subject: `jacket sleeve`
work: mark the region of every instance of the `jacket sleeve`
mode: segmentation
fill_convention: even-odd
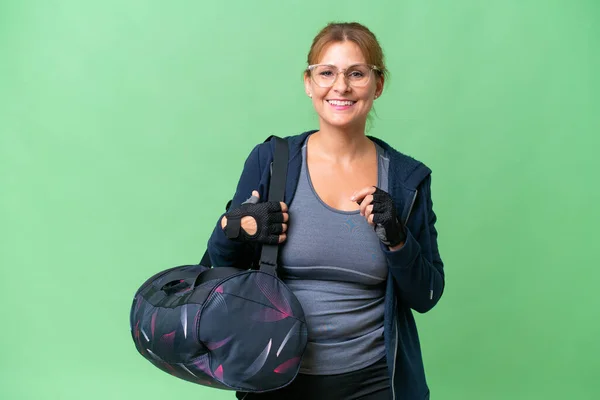
[[[387,246],[383,246],[399,297],[402,303],[420,313],[424,313],[432,309],[437,303],[441,297],[445,286],[444,267],[438,249],[436,223],[437,218],[433,210],[433,204],[431,194],[431,174],[418,187],[419,192],[414,207],[412,224],[409,220],[406,227],[407,238],[403,247],[395,251],[388,250]]]
[[[223,212],[219,217],[207,244],[207,250],[213,267],[235,267],[243,269],[248,269],[256,253],[256,246],[246,243],[236,242],[227,238],[224,232],[221,228],[221,220],[224,214]],[[248,156],[245,162],[234,196],[231,201],[229,208],[234,208],[239,206],[243,202],[250,197],[253,190],[258,190],[262,199],[264,195],[264,191],[259,187],[261,179],[262,171],[259,152],[261,145],[257,145]]]

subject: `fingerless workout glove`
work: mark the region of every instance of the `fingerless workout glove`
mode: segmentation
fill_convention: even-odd
[[[225,228],[225,233],[228,238],[235,241],[245,242],[254,241],[266,244],[278,244],[279,240],[279,235],[284,232],[282,224],[284,219],[280,202],[264,202],[262,203],[243,203],[238,208],[228,211],[225,215],[227,218],[227,224]],[[255,219],[257,226],[257,232],[253,235],[249,235],[241,226],[241,219],[247,215]]]
[[[391,196],[386,192],[378,188],[377,187],[373,195],[373,199],[372,203],[373,207],[373,222],[375,225],[375,231],[381,242],[388,246],[393,247],[405,241],[406,239],[406,234],[401,224],[398,219],[396,210]]]

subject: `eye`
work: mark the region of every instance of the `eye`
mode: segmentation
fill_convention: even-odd
[[[353,70],[348,73],[348,76],[351,78],[361,78],[365,76],[366,75],[362,72],[357,70]]]
[[[336,71],[335,67],[328,65],[318,65],[314,71],[316,75],[322,78],[330,79],[336,76]]]
[[[333,71],[329,70],[324,70],[319,72],[319,75],[326,77],[334,76],[333,75]]]

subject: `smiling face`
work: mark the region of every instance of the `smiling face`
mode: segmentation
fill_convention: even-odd
[[[309,75],[305,74],[304,82],[307,94],[312,97],[313,105],[319,117],[321,129],[326,126],[341,128],[359,129],[364,130],[367,117],[372,107],[374,99],[380,95],[383,89],[383,78],[373,70],[368,83],[365,87],[353,87],[349,81],[345,79],[343,73],[339,74],[332,87],[324,88],[317,85]],[[333,42],[324,49],[317,63],[333,65],[342,70],[356,64],[368,64],[358,45],[351,41],[342,42]]]

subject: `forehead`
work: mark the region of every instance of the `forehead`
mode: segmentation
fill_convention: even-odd
[[[343,42],[334,42],[327,45],[323,48],[318,61],[319,64],[331,64],[341,66],[367,62],[359,46],[355,43],[351,41],[345,41]]]

